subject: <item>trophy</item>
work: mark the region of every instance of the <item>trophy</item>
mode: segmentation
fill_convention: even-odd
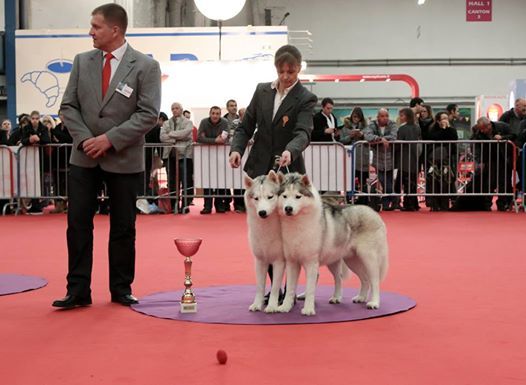
[[[185,282],[184,280],[185,289],[180,302],[180,313],[195,313],[197,310],[197,303],[195,300],[195,296],[191,289],[192,285],[191,272],[192,261],[191,257],[196,254],[199,249],[202,239],[175,239],[174,241],[179,253],[185,257],[184,263],[185,267]]]

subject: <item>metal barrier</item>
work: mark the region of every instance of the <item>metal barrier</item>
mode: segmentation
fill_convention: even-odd
[[[415,198],[426,197],[432,209],[444,210],[449,208],[449,199],[460,196],[492,197],[497,195],[499,208],[511,202],[518,208],[515,198],[517,147],[511,141],[470,141],[391,141],[386,144],[380,143],[357,142],[350,147],[351,155],[356,162],[358,153],[371,153],[369,165],[358,170],[354,167],[351,177],[353,182],[352,195],[353,199],[376,197],[381,197],[383,206],[397,208],[400,196],[409,197],[410,206],[415,206]],[[373,184],[377,187],[372,189]]]
[[[345,146],[339,143],[311,143],[303,153],[306,170],[314,186],[321,191],[328,191],[340,193],[350,189],[352,184],[348,183],[347,172],[350,165]],[[232,196],[242,196],[240,192],[243,188],[243,172],[242,167],[235,169],[230,168],[229,161],[230,145],[214,145],[194,144],[194,180],[196,188],[211,189],[233,189],[239,191]],[[248,148],[243,157],[242,164],[246,161],[250,148]]]
[[[500,202],[512,202],[518,210],[516,195],[517,148],[513,143],[504,141],[393,141],[386,145],[362,141],[346,147],[338,143],[312,143],[304,152],[306,170],[315,186],[322,192],[340,195],[347,193],[351,200],[369,204],[372,199],[396,206],[402,196],[409,204],[418,199],[430,205],[447,205],[457,197],[482,197],[486,199],[497,196]],[[173,211],[190,206],[194,197],[210,197],[243,199],[243,168],[233,169],[228,164],[230,145],[216,145],[194,144],[182,146],[155,143],[144,145],[146,170],[143,186],[138,193],[139,199],[146,200],[146,204],[155,203],[166,211]],[[0,147],[0,171],[2,175],[0,190],[0,198],[24,207],[29,200],[66,200],[68,195],[67,176],[71,144],[53,144],[44,146]],[[526,157],[522,157],[522,181],[523,191],[526,184]],[[104,201],[108,195],[102,190],[99,198]],[[243,163],[250,152],[249,147],[243,157]]]
[[[0,171],[1,175],[0,182],[0,211],[5,215],[7,208],[15,206],[16,190],[17,192],[16,185],[17,182],[16,177],[16,169],[17,163],[15,153],[12,148],[2,145],[0,147]]]

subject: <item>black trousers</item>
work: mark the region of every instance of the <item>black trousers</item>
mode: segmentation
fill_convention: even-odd
[[[67,232],[68,260],[67,293],[84,297],[90,295],[91,276],[93,261],[93,220],[97,207],[97,194],[100,190],[103,182],[107,185],[108,194],[111,200],[110,207],[110,229],[108,250],[109,258],[109,288],[111,293],[118,296],[131,293],[131,285],[134,279],[135,269],[135,225],[136,213],[135,204],[138,190],[144,173],[124,174],[112,173],[104,171],[99,167],[93,168],[85,168],[71,165],[68,179],[69,189],[68,224]]]
[[[415,194],[417,191],[416,180],[418,176],[415,172],[411,173],[401,171],[403,172],[398,173],[396,182],[395,183],[395,193],[402,193],[402,189],[405,194]],[[416,196],[410,196],[404,195],[403,200],[403,207],[409,209],[418,209],[418,200]]]

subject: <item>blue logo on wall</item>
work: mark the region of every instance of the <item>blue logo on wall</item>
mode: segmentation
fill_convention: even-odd
[[[46,66],[49,71],[60,74],[67,73],[71,72],[73,64],[72,61],[63,59],[55,59],[51,61],[46,65]]]

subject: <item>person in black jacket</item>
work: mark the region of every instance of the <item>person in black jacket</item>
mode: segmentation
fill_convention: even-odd
[[[9,119],[6,119],[2,121],[2,125],[0,129],[0,145],[9,145],[9,139],[11,128],[11,123]]]
[[[338,139],[339,133],[337,129],[337,120],[335,116],[332,112],[333,111],[334,103],[331,98],[324,98],[321,103],[322,109],[313,116],[313,130],[311,136],[311,142],[332,142]]]
[[[419,171],[419,148],[418,144],[409,144],[397,143],[397,148],[395,160],[397,161],[399,170],[395,184],[395,191],[400,194],[403,190],[405,194],[416,194],[416,187]],[[415,124],[415,116],[412,108],[404,108],[399,111],[400,124],[397,134],[397,140],[402,141],[414,141],[421,140],[421,128]],[[404,196],[402,211],[417,211],[419,207],[416,195]]]
[[[68,129],[65,125],[61,111],[59,109],[58,114],[60,121],[55,127],[50,129],[51,142],[57,144],[64,144],[64,146],[60,146],[53,148],[53,163],[57,168],[55,175],[56,179],[55,182],[56,188],[55,195],[60,196],[67,196],[68,194],[66,187],[67,185],[66,180],[69,167],[69,160],[71,153],[71,146],[69,146],[73,141]],[[50,213],[61,213],[65,211],[67,207],[67,201],[64,199],[57,199],[55,202],[55,207]]]
[[[149,195],[153,196],[157,192],[154,192],[153,185],[151,182],[151,177],[154,157],[161,157],[163,149],[162,147],[145,147],[145,173],[142,188],[138,195]],[[151,144],[154,143],[161,143],[160,136],[161,126],[169,119],[166,113],[160,112],[156,126],[151,129],[145,136],[145,143]],[[148,199],[148,203],[156,203],[156,200]]]
[[[510,193],[512,190],[511,178],[512,180],[512,165],[513,147],[505,141],[516,141],[516,135],[512,133],[508,124],[501,122],[492,122],[487,117],[482,117],[477,120],[477,124],[473,128],[472,140],[497,141],[500,142],[484,143],[475,145],[474,157],[478,165],[478,172],[474,179],[475,184],[474,191],[481,191],[485,193],[490,193],[496,190],[500,193]],[[499,196],[496,203],[498,211],[506,211],[510,208],[511,200],[511,196]],[[486,197],[486,208],[491,207],[492,197]]]
[[[430,163],[426,176],[426,191],[437,194],[447,194],[455,192],[456,169],[457,155],[457,146],[453,143],[441,143],[428,145],[427,152]],[[435,122],[429,132],[429,140],[438,141],[458,141],[458,135],[456,129],[451,126],[447,112],[443,111],[436,114],[435,118]],[[445,211],[449,209],[450,200],[451,196],[441,195],[439,196],[432,196],[430,199],[431,211]]]
[[[22,127],[22,134],[21,141],[22,145],[26,146],[37,145],[35,146],[49,144],[50,140],[48,128],[41,123],[40,118],[40,113],[37,111],[32,111],[30,115],[30,123]],[[37,214],[42,213],[42,207],[41,203],[39,199],[31,199],[31,206],[28,211],[30,213]],[[43,156],[42,149],[40,149],[40,157],[42,160]],[[44,164],[48,162],[44,162]]]
[[[519,98],[515,100],[514,107],[509,110],[505,112],[500,116],[499,121],[508,124],[510,129],[511,133],[517,136],[520,134],[520,128],[521,122],[526,119],[526,99]]]
[[[22,136],[21,141],[22,145],[42,145],[50,143],[50,139],[48,130],[46,126],[44,126],[40,120],[40,113],[37,111],[32,111],[30,115],[30,123],[22,127]]]

